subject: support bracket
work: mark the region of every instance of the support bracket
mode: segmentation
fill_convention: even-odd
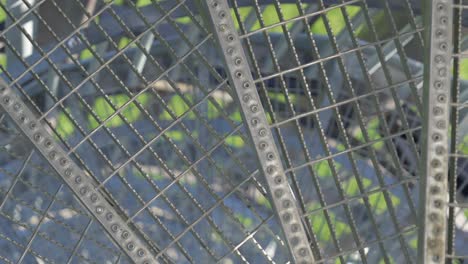
[[[226,0],[203,0],[203,7],[206,13],[206,18],[212,29],[214,39],[217,41],[222,53],[231,87],[233,87],[242,112],[244,122],[247,126],[248,133],[254,145],[261,171],[265,176],[268,189],[272,199],[273,206],[276,212],[294,262],[303,264],[308,263],[314,263],[312,252],[302,221],[302,217],[284,171],[276,144],[273,137],[252,76],[248,62],[232,18],[230,9]]]
[[[424,105],[423,134],[424,132],[422,155],[423,159],[420,182],[420,213],[418,253],[418,263],[424,264],[433,263],[444,263],[446,254],[448,186],[447,176],[448,172],[449,117],[451,96],[451,65],[453,41],[452,36],[452,25],[453,15],[452,0],[431,0],[426,2],[425,24],[426,42],[423,97]]]

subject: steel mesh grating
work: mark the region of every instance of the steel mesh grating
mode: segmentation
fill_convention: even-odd
[[[449,171],[449,177],[448,222],[447,258],[447,263],[461,263],[466,262],[468,253],[465,246],[467,239],[467,233],[466,226],[467,222],[466,205],[466,195],[468,194],[466,190],[466,151],[465,147],[466,137],[466,108],[466,89],[467,85],[466,78],[466,57],[467,48],[466,21],[468,17],[468,1],[453,1],[454,30],[453,36],[454,42],[452,60],[453,72],[451,92],[452,100],[450,101],[451,109],[451,115],[450,119],[451,129],[449,146],[450,150]]]
[[[261,164],[255,138],[235,82],[237,72],[221,58],[230,58],[222,43],[222,32],[216,30],[218,19],[232,19],[232,31],[248,62],[241,67],[252,79],[262,107],[255,111],[265,114],[272,137],[268,144],[275,147],[294,200],[292,206],[297,212],[315,263],[416,263],[419,182],[422,144],[423,86],[424,27],[419,1],[329,0],[306,1],[296,0],[206,0],[149,1],[139,0],[8,0],[0,3],[5,14],[2,40],[6,60],[1,73],[8,91],[19,96],[38,123],[89,182],[89,187],[101,196],[106,210],[114,210],[122,220],[123,226],[157,262],[164,263],[286,263],[296,257],[291,237],[276,203],[266,167]],[[13,105],[2,102],[0,153],[0,238],[1,244],[0,259],[7,263],[136,263],[137,251],[129,248],[123,230],[113,235],[111,225],[106,227],[79,192],[54,165],[54,159],[40,151],[40,146],[17,121]],[[220,4],[212,13],[205,5]],[[447,256],[464,255],[455,250]],[[464,164],[459,156],[456,169]],[[224,11],[223,18],[214,17]]]

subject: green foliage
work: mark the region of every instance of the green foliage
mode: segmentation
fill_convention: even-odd
[[[380,122],[378,118],[374,118],[368,122],[367,129],[367,133],[369,137],[369,141],[370,139],[372,141],[381,139],[382,137],[379,132],[379,128]],[[354,138],[363,143],[367,143],[364,137],[364,135],[361,129],[359,127],[353,135]],[[380,141],[373,143],[372,146],[375,150],[380,150],[384,147],[384,143],[383,141]]]
[[[413,249],[417,249],[418,245],[418,241],[417,237],[413,237],[415,238],[412,238],[409,242],[410,247]]]
[[[0,7],[0,22],[5,22],[5,21],[7,17],[7,15],[5,11],[2,7]],[[1,5],[2,4],[1,6],[7,6],[6,5],[7,0],[0,0]]]
[[[460,77],[461,79],[468,80],[468,59],[461,59],[460,62],[460,69],[459,67]]]
[[[268,92],[268,97],[269,95],[270,100],[276,101],[280,103],[286,104],[287,102],[287,97],[283,94],[285,93],[277,92]],[[298,102],[298,96],[294,94],[288,94],[289,99],[292,104],[294,104]]]
[[[110,117],[115,112],[111,105],[102,97],[98,97],[95,101],[93,108],[97,115],[102,121]],[[122,116],[126,118],[129,123],[134,122],[140,118],[141,113],[134,101],[126,105],[121,112]],[[113,105],[115,105],[117,109],[121,107],[131,99],[126,95],[112,95],[108,96]],[[116,115],[106,122],[106,127],[117,127],[123,125],[124,121],[120,117]],[[147,94],[143,94],[138,96],[136,100],[143,106],[145,106],[149,98]],[[96,128],[99,124],[97,120],[91,116],[88,117],[90,128],[92,129]]]
[[[319,177],[324,178],[332,177],[333,176],[332,171],[329,164],[327,160],[326,160],[315,163],[313,166],[314,171]],[[335,161],[334,163],[337,171],[339,171],[341,168],[342,166],[343,165],[338,162]]]
[[[385,262],[385,259],[381,259],[379,262],[379,264],[396,264],[396,263],[392,257],[390,256],[388,256],[389,260],[389,262]]]
[[[346,26],[345,20],[343,16],[342,10],[339,8],[334,8],[327,12],[314,23],[311,27],[311,31],[316,34],[327,35],[324,18],[323,16],[327,16],[326,17],[334,35],[339,34]],[[353,18],[362,8],[355,6],[346,6],[345,9],[350,18]]]
[[[239,221],[245,228],[249,228],[253,226],[253,219],[247,216],[245,216],[241,214],[236,213],[235,216]]]
[[[265,8],[265,9],[263,13],[263,18],[265,27],[266,26],[270,26],[279,23],[280,21],[278,14],[274,5],[270,5]],[[294,4],[282,4],[281,7],[282,13],[284,17],[284,21],[299,16],[299,10],[298,10],[296,5]],[[277,32],[281,33],[283,31],[282,30],[281,26],[277,26],[267,30],[267,32]],[[260,28],[261,28],[260,23],[261,22],[257,21],[252,28],[252,30],[256,30]],[[287,24],[287,27],[289,28],[293,25],[291,24]]]
[[[345,193],[350,197],[355,196],[360,194],[359,186],[357,180],[354,178],[352,178],[348,180],[343,184],[344,186]],[[364,178],[361,179],[364,188],[369,188],[367,187],[371,186],[372,182],[371,180]]]
[[[468,155],[468,135],[465,135],[463,138],[462,142],[458,144],[458,150],[461,154]]]
[[[264,196],[260,194],[259,193],[256,197],[256,200],[257,204],[267,207],[268,209],[272,209],[271,204],[267,198],[267,197]]]
[[[67,115],[63,112],[62,112],[58,114],[56,130],[60,137],[65,139],[67,138],[74,133],[74,126],[72,122]],[[69,108],[65,111],[69,112]]]
[[[175,115],[176,119],[177,118],[181,116],[186,112],[189,110],[190,106],[185,103],[182,97],[178,95],[173,95],[170,99],[168,103],[167,103],[169,110],[164,110],[164,111],[159,117],[161,120],[170,121],[174,120],[171,116],[170,112]],[[191,120],[195,120],[196,118],[195,114],[191,111],[192,112],[188,113],[187,118]],[[192,95],[188,94],[184,97],[191,103],[193,102],[193,98]]]
[[[310,223],[317,237],[320,242],[330,242],[332,237],[331,236],[331,231],[327,223],[325,216],[321,213],[315,213],[308,217]],[[342,236],[351,232],[350,227],[345,223],[337,219],[336,215],[332,212],[328,210],[331,220],[331,222],[335,230],[335,233],[338,238]],[[308,211],[312,211],[321,207],[317,204],[313,203],[308,205]]]
[[[371,206],[376,214],[381,214],[386,212],[387,210],[387,206],[388,206],[385,200],[384,195],[382,192],[378,192],[371,195],[369,195],[369,201]],[[400,204],[400,198],[389,193],[391,202],[395,208],[396,207]]]

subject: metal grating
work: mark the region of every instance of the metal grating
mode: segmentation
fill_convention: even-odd
[[[454,77],[452,97],[448,88],[450,73],[440,80],[438,55],[449,65],[451,27],[442,27],[445,49],[439,39],[440,15],[450,21],[452,10],[448,0],[433,0],[423,20],[420,1],[404,0],[79,0],[0,0],[1,44],[0,62],[2,69],[0,133],[0,261],[7,263],[402,263],[425,263],[464,258],[464,230],[460,225],[464,196],[463,117],[465,73],[463,29],[468,2],[454,0]],[[443,120],[447,120],[452,103],[451,127],[434,121],[432,107],[446,107]],[[439,232],[432,233],[433,200],[441,203]],[[450,132],[451,154],[441,152],[432,143],[443,146]],[[432,174],[448,172],[449,180],[433,182]],[[434,166],[433,155],[441,156],[437,170],[422,165]],[[446,205],[448,209],[447,229],[443,224]],[[445,203],[445,188],[449,188],[449,204]],[[438,194],[431,194],[433,185],[439,188]],[[444,101],[437,93],[444,87]],[[433,246],[433,236],[437,237],[436,251]]]
[[[467,90],[466,74],[467,70],[466,65],[467,58],[466,54],[468,47],[466,30],[468,15],[468,1],[456,0],[450,3],[453,14],[453,52],[451,60],[453,70],[452,75],[451,95],[450,106],[451,111],[450,122],[451,126],[450,135],[450,139],[448,147],[450,149],[449,156],[448,170],[449,184],[448,211],[447,246],[446,263],[463,263],[467,261],[468,257],[468,252],[465,245],[468,240],[467,219],[468,219],[466,199],[468,193],[466,187],[467,182],[466,161],[467,154],[466,149],[467,132],[466,129],[466,88]]]

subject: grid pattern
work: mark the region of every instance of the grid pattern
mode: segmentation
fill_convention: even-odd
[[[468,46],[467,46],[466,21],[468,18],[468,1],[456,0],[453,3],[454,24],[453,37],[454,42],[453,49],[453,72],[451,96],[451,115],[450,119],[451,129],[449,171],[448,169],[449,183],[448,212],[448,229],[447,254],[446,258],[448,263],[462,263],[467,261],[468,257],[468,252],[464,246],[468,239],[467,221],[468,217],[467,210],[467,173],[465,169],[467,164],[467,153],[465,148],[467,135],[466,126],[466,105],[467,99],[465,95],[468,85],[466,81],[466,62]]]
[[[218,41],[220,34],[213,29],[210,15],[200,1],[100,0],[9,0],[0,3],[4,15],[2,76],[8,91],[21,98],[21,107],[29,109],[39,125],[82,175],[108,208],[117,212],[131,238],[138,238],[140,244],[159,263],[286,263],[295,256],[294,241],[276,202],[267,167],[263,166],[245,109],[235,83],[236,73],[219,58],[231,57]],[[220,2],[230,4],[224,10],[232,20],[236,38],[246,55],[242,68],[257,89],[261,106],[255,111],[264,114],[273,141],[266,142],[277,149],[277,159],[285,174],[284,182],[295,201],[287,206],[295,209],[315,263],[414,263],[416,259],[418,211],[418,190],[423,103],[422,97],[424,41],[419,1],[367,0],[251,0],[207,1],[206,5]],[[28,128],[18,125],[19,112],[3,103],[5,109],[0,118],[0,238],[0,259],[6,263],[134,263],[138,250],[129,249],[123,230],[115,237],[79,192],[28,133]],[[449,246],[449,256],[460,254]]]

